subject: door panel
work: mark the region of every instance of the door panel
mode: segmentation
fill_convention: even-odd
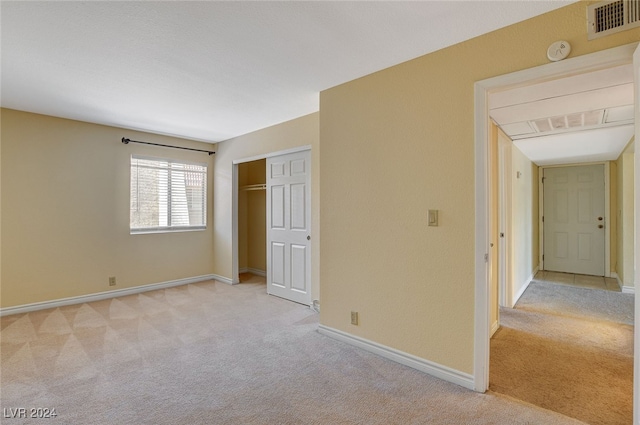
[[[604,164],[583,166],[548,168],[544,170],[544,270],[603,276],[605,261],[605,233],[604,226],[606,222],[605,209]]]
[[[291,206],[290,210],[291,214],[291,230],[301,230],[303,231],[307,229],[306,216],[306,207],[305,203],[306,201],[305,184],[292,184],[290,187],[290,196]]]
[[[306,289],[306,260],[305,262],[307,247],[302,245],[292,244],[291,247],[291,290],[304,292]]]
[[[271,244],[271,251],[270,249],[271,257],[271,267],[270,274],[272,278],[271,281],[272,285],[276,285],[281,287],[285,287],[285,244],[275,242]]]
[[[268,263],[271,267],[267,271],[267,293],[308,305],[311,305],[310,204],[310,150],[296,153],[267,158],[267,199],[268,247]]]
[[[280,185],[281,186],[272,186],[270,193],[271,205],[269,209],[271,212],[271,228],[285,229],[284,205],[285,199],[284,193],[285,187]]]

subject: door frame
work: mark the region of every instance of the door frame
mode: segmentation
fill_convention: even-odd
[[[506,307],[513,307],[513,297],[512,284],[513,280],[512,267],[513,250],[512,229],[512,182],[510,177],[512,172],[512,150],[513,142],[506,141],[498,136],[498,158],[499,200],[498,204],[499,228],[504,237],[499,237],[499,258],[491,261],[498,261],[499,285],[499,306]]]
[[[611,277],[610,250],[611,237],[610,196],[610,161],[601,161],[597,162],[592,162],[538,166],[539,190],[538,196],[539,200],[539,212],[538,216],[539,234],[539,270],[545,270],[543,257],[544,251],[544,224],[542,219],[544,212],[544,185],[542,181],[544,169],[594,165],[604,165],[604,183],[605,187],[604,192],[604,223],[605,227],[604,254],[604,277]]]
[[[475,295],[474,332],[474,390],[484,392],[488,389],[489,379],[490,302],[490,260],[490,220],[489,197],[490,189],[489,160],[488,156],[490,135],[488,98],[490,93],[545,81],[622,65],[633,64],[634,53],[640,43],[636,42],[557,62],[543,65],[479,81],[474,84],[475,146]],[[637,349],[634,353],[634,419],[637,424],[640,390],[637,367],[640,363],[640,354]],[[640,316],[636,313],[634,331],[636,348],[640,346]],[[640,173],[636,172],[635,204],[640,206]],[[640,241],[640,226],[636,226],[636,241]],[[639,282],[640,268],[636,268],[635,283]],[[640,300],[636,300],[636,310],[640,312]],[[636,217],[640,216],[639,208],[635,208]],[[636,118],[640,113],[636,107]],[[640,162],[636,154],[636,165]],[[635,256],[639,258],[637,246]],[[636,129],[640,123],[636,122]],[[635,87],[636,92],[640,89]]]
[[[297,147],[238,159],[232,161],[232,242],[231,246],[232,252],[232,274],[231,285],[239,284],[239,253],[238,230],[238,212],[239,186],[239,164],[268,158],[283,155],[305,151],[312,151],[311,145],[305,145]],[[313,187],[310,184],[309,193],[311,199]],[[265,271],[268,275],[269,269],[269,265],[267,262]],[[311,278],[310,283],[310,291],[313,286],[313,282]],[[311,277],[313,278],[313,273]]]

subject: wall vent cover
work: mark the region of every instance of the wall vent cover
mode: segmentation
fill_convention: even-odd
[[[640,27],[640,0],[608,0],[594,4],[589,5],[587,9],[588,15],[588,39],[593,39],[633,28]]]

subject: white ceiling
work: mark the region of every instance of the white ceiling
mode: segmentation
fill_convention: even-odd
[[[563,6],[574,1],[491,1],[474,1],[370,2],[163,2],[141,1],[117,2],[1,1],[1,105],[8,108],[213,142],[223,140],[317,111],[320,91],[393,65]]]
[[[617,159],[634,134],[634,95],[633,70],[631,64],[598,71],[540,83],[492,94],[489,99],[490,115],[526,156],[538,165],[554,165]]]

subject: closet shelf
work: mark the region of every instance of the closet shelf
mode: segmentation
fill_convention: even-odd
[[[266,190],[266,184],[254,184],[250,185],[243,186],[239,189],[246,191],[262,190]]]

